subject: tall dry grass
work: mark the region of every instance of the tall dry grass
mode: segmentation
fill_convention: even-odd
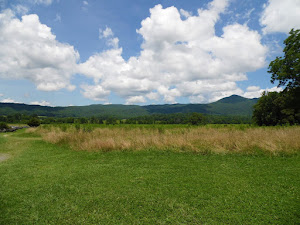
[[[300,127],[258,127],[248,128],[243,130],[231,128],[212,128],[206,127],[184,128],[169,128],[163,129],[159,128],[155,129],[139,128],[134,127],[130,128],[126,127],[110,128],[97,128],[88,132],[79,129],[69,128],[64,131],[57,127],[45,128],[42,127],[28,132],[36,132],[42,135],[44,140],[55,144],[67,144],[76,150],[99,151],[128,150],[136,150],[151,149],[185,151],[204,152],[227,153],[239,153],[268,152],[273,154],[284,153],[294,153],[300,151]]]

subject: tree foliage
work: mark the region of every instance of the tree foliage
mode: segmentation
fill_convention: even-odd
[[[9,129],[9,125],[8,127],[7,123],[3,122],[0,122],[0,130],[4,130],[5,128],[5,130]]]
[[[202,114],[194,112],[189,118],[188,121],[191,125],[197,125],[204,124],[204,116]]]
[[[284,93],[270,92],[268,93],[264,92],[258,102],[254,107],[254,112],[253,114],[254,122],[259,125],[264,125],[268,126],[277,125],[290,124],[294,124],[299,122],[299,115],[297,115],[295,110],[290,104],[291,98],[290,100],[290,95]]]
[[[32,117],[28,122],[27,124],[31,127],[38,127],[41,123],[40,119],[39,119],[36,117]]]
[[[271,82],[279,81],[279,86],[285,86],[286,90],[298,88],[300,87],[300,30],[296,30],[292,29],[289,34],[291,35],[284,41],[285,47],[283,51],[285,56],[281,57],[276,57],[276,59],[270,63],[268,72],[272,74],[271,78]]]
[[[284,50],[284,57],[276,57],[276,59],[270,63],[268,72],[272,74],[271,82],[279,81],[278,87],[284,87],[283,91],[279,93],[275,92],[270,92],[268,93],[264,92],[262,96],[254,107],[253,118],[258,125],[265,125],[300,124],[300,30],[290,30],[290,35],[284,42],[285,46]]]

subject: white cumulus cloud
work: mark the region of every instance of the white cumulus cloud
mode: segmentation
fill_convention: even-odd
[[[292,28],[299,29],[300,27],[300,1],[298,0],[268,0],[268,2],[265,6],[263,13],[260,20],[261,25],[265,27],[263,29],[264,33],[280,32],[283,32],[288,33]]]
[[[107,26],[105,30],[99,29],[99,36],[100,40],[102,38],[107,38],[111,36],[114,36],[114,34],[112,30],[110,30],[112,29],[108,27]]]
[[[101,85],[81,85],[82,91],[83,89],[82,93],[84,97],[97,101],[106,101],[108,96],[110,93],[110,91],[103,89]]]
[[[279,87],[279,89],[277,86],[270,88],[262,89],[258,86],[250,86],[246,89],[248,90],[243,94],[244,97],[249,98],[257,98],[261,97],[261,96],[264,91],[269,92],[281,92],[282,90],[283,89]]]
[[[36,85],[38,90],[49,91],[59,90],[60,89],[65,88],[72,91],[75,87],[70,84],[70,78],[77,70],[77,62],[79,58],[79,54],[74,48],[74,47],[57,41],[55,35],[51,33],[51,28],[45,25],[40,23],[38,16],[34,14],[22,16],[21,20],[15,17],[14,13],[10,10],[5,10],[0,15],[0,31],[1,35],[0,42],[0,78],[13,79],[28,79]]]
[[[10,98],[9,98],[5,98],[7,99],[0,100],[1,103],[20,103],[16,101],[15,100]]]
[[[126,104],[129,105],[135,104],[138,103],[145,103],[146,101],[146,99],[142,96],[131,96],[133,97],[129,97],[127,100]]]
[[[174,7],[163,8],[160,4],[150,10],[150,16],[141,22],[141,28],[136,31],[143,37],[142,49],[139,56],[131,57],[126,61],[122,56],[122,48],[115,45],[110,49],[92,56],[84,63],[80,64],[80,73],[92,78],[95,83],[82,90],[84,96],[93,99],[101,99],[108,95],[111,91],[126,99],[128,103],[142,103],[148,100],[157,100],[162,99],[166,102],[175,103],[178,97],[188,97],[191,102],[204,102],[217,100],[232,94],[244,94],[242,90],[238,88],[236,82],[247,79],[246,73],[264,67],[268,48],[261,43],[261,36],[257,31],[251,30],[248,26],[235,23],[223,27],[223,33],[220,37],[215,34],[215,25],[230,3],[226,0],[213,0],[206,9],[199,9],[197,15],[188,14],[183,10],[179,10]],[[112,39],[114,35],[110,27],[100,33],[100,37]],[[99,92],[99,97],[89,94],[92,87]],[[187,16],[182,19],[183,13]]]
[[[160,97],[160,95],[156,92],[151,92],[147,94],[146,93],[146,97],[150,100],[154,100],[158,101]]]
[[[229,4],[229,0],[212,0],[206,8],[198,9],[197,14],[193,15],[185,10],[174,7],[163,8],[160,4],[150,9],[150,16],[143,20],[137,32],[144,39],[139,54],[128,59],[123,59],[123,50],[119,45],[119,40],[114,34],[111,28],[107,27],[103,30],[99,30],[99,38],[105,40],[109,49],[90,56],[86,62],[78,64],[79,54],[71,45],[59,42],[49,27],[41,23],[37,14],[25,15],[19,20],[11,9],[0,12],[0,79],[26,79],[34,83],[38,90],[53,91],[65,88],[72,91],[75,87],[70,82],[73,74],[80,73],[93,80],[93,84],[81,84],[81,92],[84,97],[98,101],[108,101],[108,97],[112,92],[125,99],[127,104],[144,103],[149,100],[175,103],[179,97],[184,97],[195,103],[214,101],[232,94],[246,95],[253,96],[255,91],[250,88],[245,94],[237,85],[237,81],[247,80],[246,73],[264,67],[268,48],[261,43],[261,35],[256,31],[252,30],[245,24],[234,23],[223,27],[223,32],[221,36],[215,35],[215,25],[220,19],[221,14],[225,13]],[[31,0],[38,4],[51,4],[52,1]],[[59,13],[56,20],[60,20]]]
[[[34,101],[29,103],[32,105],[36,105],[47,106],[51,106],[51,103],[47,101],[43,100],[41,101]]]
[[[180,9],[180,14],[186,18],[187,18],[191,16],[192,16],[192,12],[187,11],[182,9]]]
[[[107,26],[105,30],[99,29],[99,39],[106,39],[106,44],[111,47],[116,48],[118,48],[119,40],[118,38],[114,37],[114,34],[112,30],[110,30],[112,29],[108,27]]]

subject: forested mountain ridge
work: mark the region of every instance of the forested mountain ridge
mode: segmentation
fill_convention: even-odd
[[[118,105],[120,104],[105,105],[72,106],[64,107],[54,107],[34,105],[30,105],[13,103],[0,103],[0,115],[9,115],[18,113],[30,115],[36,114],[40,116],[59,117],[76,117],[109,116],[114,116],[120,118],[130,118],[154,114],[188,113],[195,112],[206,114],[219,115],[229,115],[252,116],[253,106],[259,99],[249,99],[235,95],[232,96],[224,98],[216,102],[205,104],[176,104],[154,105],[141,106],[135,105]]]

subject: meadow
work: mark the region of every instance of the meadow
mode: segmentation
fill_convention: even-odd
[[[12,133],[0,134],[0,156],[5,155],[10,157],[0,163],[0,224],[214,224],[299,224],[300,192],[300,150],[299,145],[300,127],[253,127],[245,125],[241,126],[207,126],[193,127],[184,125],[166,126],[147,126],[129,125],[104,126],[88,125],[82,126],[68,125],[48,125],[33,129],[22,130]]]
[[[300,127],[296,126],[292,127],[255,127],[248,125],[212,125],[200,126],[178,125],[113,125],[109,126],[77,125],[45,125],[38,128],[32,128],[26,131],[31,132],[42,136],[43,140],[54,144],[67,145],[75,150],[98,151],[113,151],[117,150],[126,151],[138,151],[147,149],[158,150],[170,150],[182,152],[186,151],[191,152],[206,153],[208,152],[225,154],[230,153],[255,154],[255,153],[280,154],[288,154],[296,152],[300,149]]]

